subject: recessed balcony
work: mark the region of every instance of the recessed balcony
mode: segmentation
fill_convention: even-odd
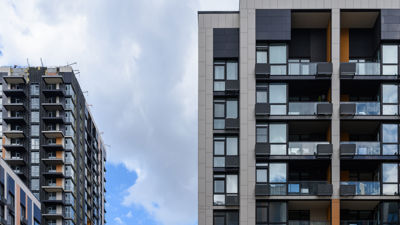
[[[3,107],[8,111],[25,111],[26,109],[25,104],[22,102],[5,102],[7,103],[3,103]]]
[[[8,138],[24,138],[25,136],[24,131],[22,130],[5,130],[7,131],[3,131],[3,135],[7,137]]]
[[[26,82],[25,75],[23,73],[15,74],[11,73],[13,74],[7,75],[9,76],[4,76],[3,78],[7,84],[25,84]]]
[[[42,134],[47,138],[53,139],[54,138],[63,138],[64,136],[64,132],[61,130],[53,129],[55,130],[46,130],[42,131]]]

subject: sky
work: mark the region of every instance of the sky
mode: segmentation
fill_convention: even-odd
[[[116,225],[197,225],[197,10],[238,10],[238,0],[46,0],[0,0],[0,65],[41,66],[41,60],[45,66],[61,66],[76,62],[74,69],[80,72],[77,76],[89,104],[99,130],[103,132],[104,142],[109,145],[107,155],[107,193],[106,216],[107,224]]]

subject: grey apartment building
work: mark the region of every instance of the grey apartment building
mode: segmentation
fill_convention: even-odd
[[[240,0],[239,11],[211,12],[198,12],[198,71],[199,81],[198,110],[198,225],[340,225],[399,224],[400,199],[399,174],[400,159],[399,148],[399,92],[400,0]]]
[[[101,133],[96,126],[77,79],[71,66],[51,67],[15,67],[0,67],[1,86],[0,96],[2,124],[0,129],[1,156],[31,191],[33,195],[41,204],[41,225],[105,225],[105,171],[106,149],[101,137]],[[16,224],[24,224],[18,220]],[[19,215],[18,209],[14,214]],[[29,225],[34,224],[28,221]]]

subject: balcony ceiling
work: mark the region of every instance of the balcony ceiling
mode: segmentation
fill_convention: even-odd
[[[293,121],[289,122],[289,133],[292,134],[305,134],[326,133],[330,125],[330,122],[326,121],[317,121],[319,122],[311,121]]]
[[[350,134],[367,135],[373,135],[377,134],[378,131],[380,126],[380,122],[378,121],[343,121],[341,125],[341,132],[345,132]]]
[[[374,210],[374,209],[377,205],[380,202],[378,201],[341,201],[341,209],[354,210]]]
[[[289,210],[297,210],[314,209],[321,209],[328,208],[330,205],[330,201],[289,201],[288,206]]]
[[[379,12],[342,12],[341,15],[341,28],[373,28],[377,19],[379,15]]]
[[[330,16],[330,12],[295,12],[293,13],[292,14],[292,28],[303,29],[310,28],[314,29],[321,28],[327,28],[329,23]]]

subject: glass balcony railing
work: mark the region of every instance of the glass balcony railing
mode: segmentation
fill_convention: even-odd
[[[341,182],[341,185],[353,185],[356,187],[355,190],[355,195],[380,195],[380,182],[368,181],[348,181],[344,182]]]
[[[313,155],[317,153],[317,148],[318,144],[329,144],[329,142],[289,142],[289,146],[288,153],[290,155]]]
[[[380,115],[380,102],[355,102],[352,104],[356,104],[356,115]]]
[[[288,73],[290,75],[316,75],[317,73],[317,63],[301,62],[303,63],[295,62],[289,62],[288,65],[289,70]]]
[[[317,195],[318,189],[318,185],[321,184],[329,184],[325,181],[289,181],[288,184],[288,195]]]
[[[380,224],[379,220],[341,220],[340,223],[342,225],[376,225]]]
[[[289,102],[289,110],[288,114],[291,115],[313,115],[317,114],[317,106],[318,102]]]
[[[356,155],[380,155],[381,151],[380,142],[341,142],[341,144],[355,144],[356,146],[355,156]]]
[[[287,224],[292,225],[328,225],[331,223],[328,221],[317,221],[301,220],[290,220],[288,221],[289,223]]]
[[[356,63],[356,71],[355,75],[381,75],[380,67],[380,63],[368,62],[360,62]]]

